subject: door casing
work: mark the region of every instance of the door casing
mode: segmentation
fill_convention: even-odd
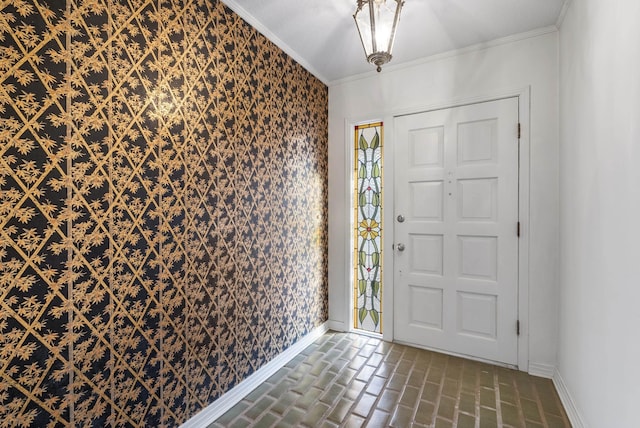
[[[530,191],[530,86],[501,91],[491,94],[445,101],[419,107],[382,112],[376,116],[345,119],[345,150],[347,186],[345,197],[347,210],[344,214],[348,219],[352,217],[352,201],[351,192],[353,152],[352,147],[353,127],[359,123],[382,119],[384,123],[385,144],[384,161],[384,186],[386,190],[383,201],[383,207],[386,213],[383,225],[384,237],[383,299],[383,340],[393,342],[393,287],[394,263],[393,259],[394,227],[394,167],[395,159],[393,147],[394,118],[398,116],[444,109],[514,97],[518,98],[518,114],[521,128],[520,133],[518,205],[520,228],[518,271],[518,310],[520,326],[520,333],[518,337],[518,370],[529,372],[529,289]],[[352,269],[348,268],[345,280],[345,331],[353,331]],[[345,254],[351,255],[351,241],[348,235],[345,240]],[[350,228],[353,234],[353,223]],[[354,262],[349,260],[350,265]]]

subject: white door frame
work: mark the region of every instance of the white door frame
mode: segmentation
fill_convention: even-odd
[[[518,315],[520,323],[520,334],[517,339],[518,349],[518,370],[528,372],[529,364],[529,243],[530,217],[529,213],[530,193],[530,86],[522,88],[501,91],[488,95],[450,100],[421,107],[383,112],[376,116],[349,119],[345,119],[345,149],[347,188],[346,197],[347,217],[351,233],[347,237],[345,244],[345,252],[349,257],[345,281],[346,285],[345,295],[346,309],[345,318],[347,331],[353,330],[353,268],[352,252],[353,214],[352,182],[353,150],[353,128],[358,124],[383,120],[384,143],[383,178],[384,182],[383,205],[384,213],[383,228],[384,232],[383,243],[383,291],[382,298],[383,340],[393,342],[393,295],[394,265],[392,245],[394,241],[394,174],[395,154],[393,149],[394,119],[398,116],[444,109],[514,97],[518,98],[518,114],[521,127],[519,158],[519,194],[518,205],[520,228],[518,271]]]

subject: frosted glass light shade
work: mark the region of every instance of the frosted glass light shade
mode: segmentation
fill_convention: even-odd
[[[358,0],[358,6],[356,11],[354,17],[365,52],[368,61],[377,66],[377,70],[381,72],[381,66],[391,60],[392,56],[392,51],[397,25],[404,0]]]

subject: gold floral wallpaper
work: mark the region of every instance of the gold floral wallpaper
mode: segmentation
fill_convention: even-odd
[[[327,319],[327,88],[219,1],[211,0],[0,0],[0,427],[178,426]]]

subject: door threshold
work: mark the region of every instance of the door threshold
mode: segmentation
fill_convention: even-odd
[[[416,344],[399,340],[393,340],[393,343],[399,344],[442,354],[479,362],[501,367],[515,370],[519,370],[518,366],[516,365],[506,363],[482,358],[476,356],[453,352],[431,347]]]
[[[383,340],[383,334],[381,333],[370,332],[365,330],[355,329],[357,328],[351,328],[348,333],[352,333],[370,337],[379,339]]]

